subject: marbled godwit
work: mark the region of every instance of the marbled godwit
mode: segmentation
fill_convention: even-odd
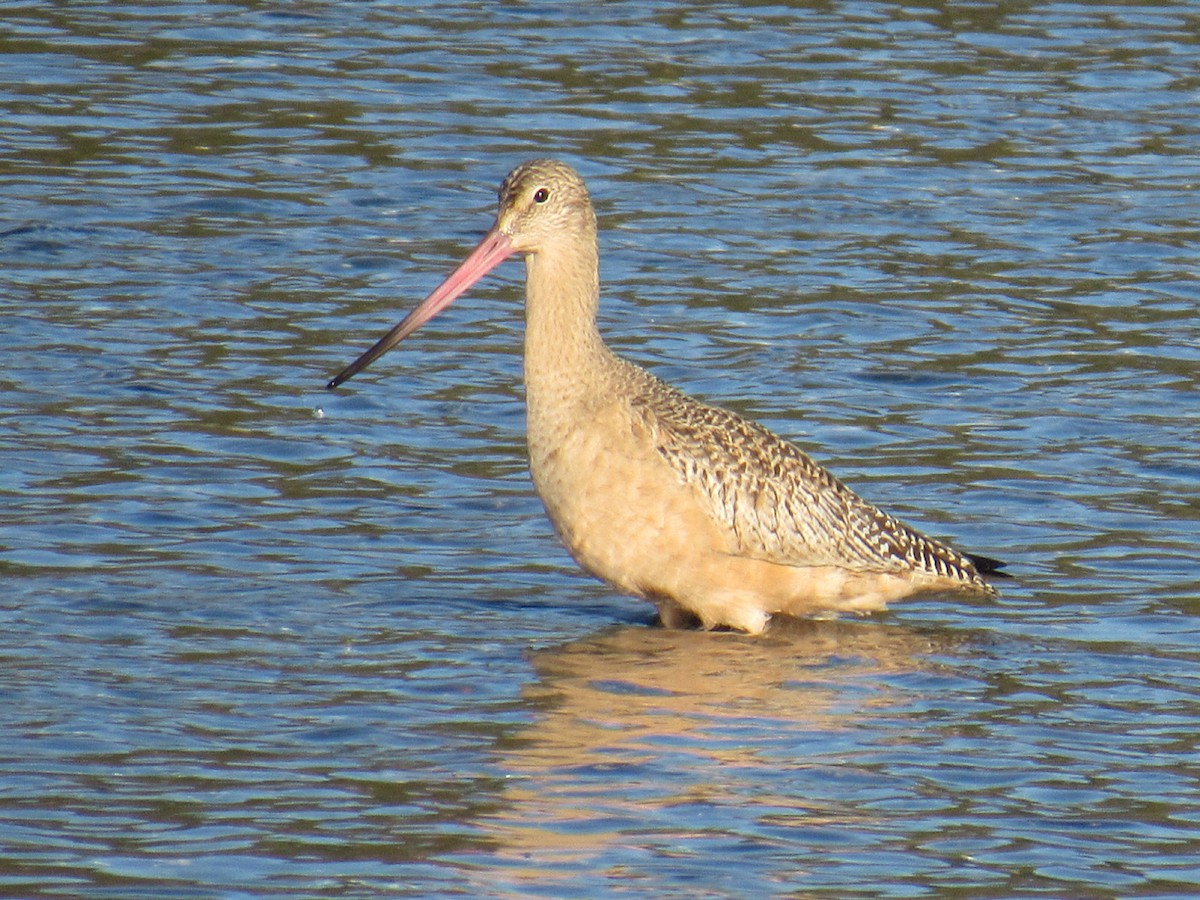
[[[964,554],[911,528],[860,498],[795,446],[736,414],[695,401],[612,352],[604,343],[595,324],[599,300],[597,222],[585,183],[572,168],[555,160],[533,160],[515,168],[500,186],[497,222],[465,261],[399,324],[327,385],[337,387],[419,328],[505,258],[523,254],[526,267],[525,371],[528,443],[532,480],[564,545],[583,568],[622,591],[654,602],[665,626],[727,627],[760,634],[773,614],[800,616],[824,612],[881,610],[888,602],[920,592],[948,590],[995,594],[981,574],[1003,575],[996,560]]]

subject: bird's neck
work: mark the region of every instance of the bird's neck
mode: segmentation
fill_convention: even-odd
[[[541,400],[562,402],[597,387],[596,379],[605,369],[611,353],[601,340],[596,321],[599,294],[598,256],[594,240],[560,247],[554,244],[526,257],[526,303],[525,376],[528,399],[531,405]]]

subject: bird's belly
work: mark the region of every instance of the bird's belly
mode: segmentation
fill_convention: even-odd
[[[576,561],[591,573],[626,592],[645,597],[673,595],[684,589],[685,576],[701,560],[725,549],[723,536],[698,502],[695,494],[650,446],[637,439],[641,436],[626,418],[604,410],[583,427],[576,426],[543,443],[530,436],[530,473],[557,533]]]

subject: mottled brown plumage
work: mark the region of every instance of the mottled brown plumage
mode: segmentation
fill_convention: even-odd
[[[989,590],[965,555],[922,535],[861,498],[793,444],[781,439],[765,428],[724,409],[702,404],[659,381],[631,403],[643,415],[656,436],[656,448],[685,482],[698,488],[711,505],[711,515],[730,525],[742,554],[790,566],[801,558],[812,564],[843,565],[852,559],[857,567],[897,574],[919,569]]]
[[[979,572],[994,572],[1000,564],[983,557],[970,557],[912,529],[860,498],[795,446],[734,413],[696,401],[609,351],[595,327],[599,290],[595,215],[584,183],[570,167],[554,160],[535,160],[514,169],[500,187],[497,223],[467,260],[410,315],[329,384],[337,386],[407,336],[510,254],[526,257],[525,377],[531,477],[567,550],[585,569],[620,589],[656,603],[664,624],[735,628],[760,633],[772,616],[881,609],[889,602],[920,591],[945,590],[995,593]]]

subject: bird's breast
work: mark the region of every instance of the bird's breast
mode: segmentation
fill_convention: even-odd
[[[626,591],[643,596],[674,593],[673,582],[699,558],[728,548],[694,493],[657,452],[651,436],[630,404],[618,396],[596,397],[574,409],[540,407],[535,397],[529,402],[528,430],[531,477],[556,531],[573,557],[587,570]]]

